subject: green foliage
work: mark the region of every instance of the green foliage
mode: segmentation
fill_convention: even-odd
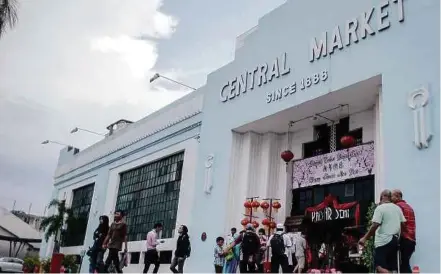
[[[12,28],[16,23],[18,18],[17,15],[17,5],[16,0],[0,0],[0,37],[5,32],[7,27]]]
[[[364,265],[368,268],[370,273],[374,273],[374,259],[373,255],[374,247],[374,239],[373,237],[366,241],[365,246],[363,250],[362,256]],[[367,228],[369,229],[372,224],[372,218],[376,207],[376,203],[372,203],[368,209],[368,210],[366,217],[367,221],[368,219],[368,224]]]
[[[73,273],[77,273],[78,269],[78,265],[76,263],[76,256],[74,255],[66,255],[63,260],[62,264],[63,264],[65,268],[71,270],[68,272]]]
[[[42,260],[41,265],[41,266],[43,273],[50,273],[51,258],[46,258],[48,259]]]
[[[45,238],[47,242],[51,236],[55,236],[55,239],[58,239],[58,235],[61,230],[63,226],[64,220],[64,216],[67,215],[68,221],[73,218],[72,210],[66,207],[66,201],[64,200],[60,201],[55,199],[49,203],[49,208],[56,207],[58,211],[54,215],[47,217],[41,222],[41,229],[45,231]]]
[[[40,264],[40,261],[38,256],[26,256],[23,261],[24,261],[23,266],[32,271],[35,267],[36,266]]]

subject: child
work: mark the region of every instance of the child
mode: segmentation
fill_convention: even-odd
[[[223,268],[225,261],[223,246],[224,244],[224,238],[222,237],[217,237],[216,240],[216,245],[214,249],[214,261],[215,273],[222,273]]]

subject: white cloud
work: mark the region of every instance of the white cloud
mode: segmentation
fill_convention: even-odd
[[[148,77],[148,74],[154,66],[158,56],[156,47],[156,43],[151,42],[151,41],[134,39],[127,36],[121,36],[117,38],[102,37],[92,40],[91,46],[92,50],[96,50],[105,53],[113,52],[119,54],[121,58],[130,68],[134,77],[139,78],[143,78]]]
[[[185,94],[177,90],[171,91],[162,89],[163,83],[159,82],[152,86],[149,82],[158,58],[157,46],[160,39],[169,39],[177,26],[177,19],[158,10],[162,4],[162,0],[80,0],[70,1],[41,0],[37,1],[22,1],[20,7],[20,18],[18,26],[2,38],[0,46],[0,122],[3,130],[0,129],[0,163],[10,163],[0,170],[0,188],[26,186],[27,192],[16,199],[45,204],[50,195],[53,181],[52,176],[60,147],[40,145],[42,140],[52,139],[84,148],[96,141],[96,137],[85,134],[69,134],[71,127],[78,126],[102,132],[106,125],[120,118],[137,120]],[[142,40],[134,37],[145,36]]]

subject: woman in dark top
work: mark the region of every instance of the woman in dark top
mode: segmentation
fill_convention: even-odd
[[[104,215],[99,217],[99,225],[94,232],[93,237],[94,243],[91,249],[90,260],[90,273],[98,272],[102,272],[103,260],[103,256],[105,251],[102,247],[104,240],[108,234],[109,228],[109,218]]]
[[[186,258],[190,257],[191,248],[188,233],[188,229],[185,225],[181,225],[178,230],[179,236],[177,242],[177,246],[175,252],[174,257],[171,264],[170,269],[173,273],[183,273],[183,269]],[[176,266],[178,266],[178,270],[176,270]]]

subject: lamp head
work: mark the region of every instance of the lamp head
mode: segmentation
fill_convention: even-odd
[[[75,128],[71,130],[71,134],[78,132],[79,128],[78,130],[78,127],[75,127]]]
[[[159,73],[155,73],[150,79],[150,83],[151,83],[156,80],[160,77]]]
[[[49,140],[46,140],[41,143],[42,144],[48,144],[49,142]]]

